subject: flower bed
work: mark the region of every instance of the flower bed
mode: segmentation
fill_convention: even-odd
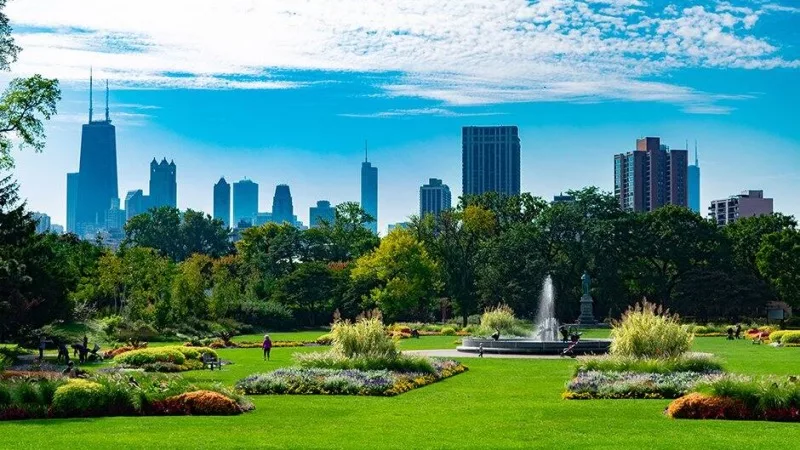
[[[237,390],[246,394],[296,394],[394,396],[430,384],[466,371],[467,367],[455,361],[445,361],[433,361],[434,371],[430,373],[404,373],[385,370],[372,370],[368,371],[344,369],[296,368],[279,369],[270,373],[252,375],[236,383]]]
[[[694,392],[672,402],[666,412],[670,417],[692,419],[758,420],[800,422],[800,385],[795,378],[783,379],[772,377],[753,378],[742,376],[727,376],[707,382],[698,384]]]
[[[204,347],[166,346],[164,347],[157,347],[134,350],[123,353],[116,357],[115,359],[119,364],[135,368],[140,368],[150,372],[177,372],[201,369],[203,365],[201,359],[203,355],[210,355],[216,358],[217,356],[216,352],[212,349]]]
[[[0,381],[0,420],[16,420],[20,419],[152,415],[228,415],[239,414],[253,409],[252,403],[236,393],[215,386],[203,387],[191,384],[179,377],[138,373],[93,376],[88,379],[77,379],[59,378],[34,380],[26,377],[18,377]]]
[[[680,356],[671,358],[639,358],[611,355],[584,357],[578,359],[579,363],[574,374],[591,371],[610,372],[626,372],[667,374],[677,372],[691,372],[710,373],[723,371],[723,366],[721,361],[712,355],[700,353],[687,353]]]
[[[685,372],[663,373],[612,372],[588,371],[578,373],[567,385],[566,390],[561,396],[566,399],[672,399],[677,398],[689,392],[700,383],[711,381],[723,375],[719,373]]]

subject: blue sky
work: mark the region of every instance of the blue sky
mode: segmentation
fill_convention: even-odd
[[[223,174],[230,183],[246,176],[260,183],[260,210],[270,211],[275,184],[286,183],[292,188],[296,215],[307,224],[309,207],[322,198],[334,203],[359,199],[359,177],[365,139],[369,141],[370,159],[379,169],[379,220],[381,229],[418,211],[418,187],[431,177],[442,178],[457,196],[461,192],[460,126],[468,125],[518,124],[522,142],[522,189],[547,198],[567,189],[593,185],[612,190],[614,153],[632,150],[636,137],[653,134],[675,149],[699,142],[702,177],[702,204],[748,189],[764,189],[779,211],[800,216],[800,123],[796,111],[800,98],[800,2],[792,0],[682,1],[642,0],[312,0],[308,1],[188,0],[117,2],[38,0],[14,0],[6,8],[23,52],[8,77],[38,73],[61,80],[64,93],[58,115],[48,126],[48,143],[44,153],[18,152],[16,174],[31,208],[49,213],[55,223],[65,223],[66,172],[78,170],[80,126],[87,119],[88,67],[93,66],[96,79],[111,80],[111,114],[117,129],[120,193],[148,186],[148,161],[165,156],[178,164],[178,206],[211,211],[213,185]],[[102,90],[97,88],[95,110],[102,110]]]

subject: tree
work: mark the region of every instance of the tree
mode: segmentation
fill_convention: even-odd
[[[317,325],[320,317],[332,313],[330,306],[331,294],[334,290],[334,279],[326,264],[314,262],[300,264],[297,269],[279,280],[273,295],[274,300],[289,307],[295,312],[295,316],[304,317],[306,325],[313,326]]]
[[[439,288],[439,280],[438,267],[422,244],[415,239],[410,231],[400,229],[396,229],[383,238],[379,247],[372,252],[361,257],[357,260],[351,275],[354,280],[375,278],[382,284],[372,290],[371,296],[387,320],[393,321],[404,318],[426,321],[434,304],[435,296]]]
[[[738,219],[734,222],[723,227],[722,232],[729,242],[732,253],[732,262],[739,268],[760,276],[757,264],[757,255],[762,246],[762,242],[767,235],[796,227],[797,223],[793,217],[783,215],[779,213],[743,218]]]
[[[476,205],[460,205],[457,209],[444,211],[437,216],[430,215],[414,221],[412,232],[416,234],[440,267],[444,284],[444,291],[456,307],[462,318],[463,325],[467,326],[467,317],[477,311],[479,297],[476,283],[479,260],[478,250],[484,241],[493,235],[496,225],[496,220],[492,212]]]
[[[209,318],[209,296],[207,292],[211,289],[213,261],[209,256],[201,254],[194,254],[180,264],[172,283],[171,306],[171,323],[202,320]]]
[[[800,258],[800,231],[793,229],[785,229],[779,232],[770,234],[764,237],[761,248],[757,254],[757,266],[761,275],[773,285],[780,298],[791,306],[796,308],[800,307],[800,266],[798,262]]]
[[[17,78],[12,80],[0,99],[0,170],[13,167],[13,159],[11,155],[14,139],[18,140],[21,147],[32,147],[36,151],[42,151],[45,137],[42,120],[48,120],[57,112],[56,105],[61,98],[57,80],[44,78],[37,74],[27,79]],[[20,48],[14,43],[8,18],[3,12],[7,0],[0,0],[0,70],[8,71],[12,63],[16,61]]]
[[[300,230],[293,226],[285,223],[280,225],[273,223],[268,223],[260,226],[248,228],[242,233],[241,239],[236,245],[243,262],[261,278],[267,277],[274,280],[290,274],[301,262],[303,248]]]
[[[628,271],[628,275],[634,284],[633,288],[639,296],[658,299],[664,307],[670,307],[675,287],[688,272],[700,268],[712,266],[721,255],[720,249],[721,241],[716,225],[683,207],[669,205],[649,213],[633,215],[629,220],[629,247],[632,252],[630,259],[632,263]]]
[[[232,248],[229,239],[229,232],[222,221],[212,218],[208,215],[189,209],[183,214],[177,208],[165,207],[151,209],[146,213],[135,216],[128,221],[125,226],[125,238],[123,242],[123,247],[134,246],[152,248],[156,250],[162,255],[168,257],[174,261],[182,261],[196,253],[217,257],[230,253]]]

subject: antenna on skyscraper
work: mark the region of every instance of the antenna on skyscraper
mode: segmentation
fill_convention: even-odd
[[[695,140],[695,166],[698,166],[699,168],[698,155],[698,147],[697,140]]]
[[[105,118],[106,122],[110,122],[109,105],[109,90],[108,79],[106,79],[106,85],[105,106],[106,104],[105,113]]]
[[[369,141],[365,140],[365,162],[368,162],[368,142]]]
[[[93,79],[92,68],[90,65],[90,90],[89,94],[90,99],[89,110],[89,123],[92,123],[93,109]]]

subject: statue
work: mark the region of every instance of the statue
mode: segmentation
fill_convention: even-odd
[[[581,278],[582,282],[583,294],[583,296],[586,296],[590,295],[591,282],[591,278],[588,273],[589,272],[585,271]]]

